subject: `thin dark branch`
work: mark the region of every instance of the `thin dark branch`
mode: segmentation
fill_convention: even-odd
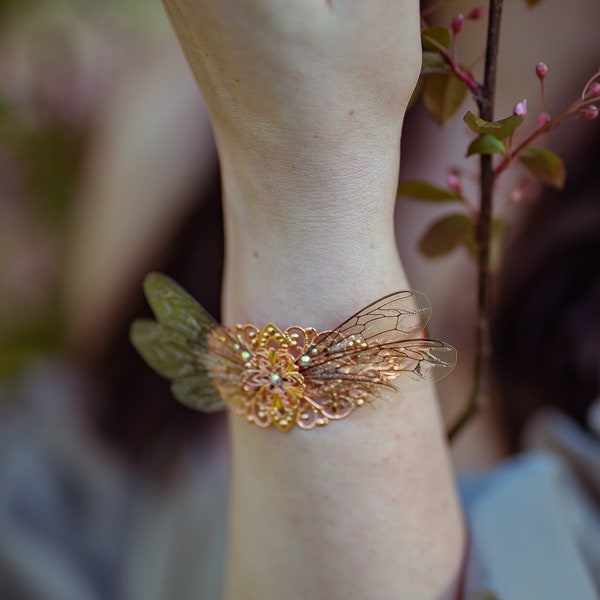
[[[492,155],[482,155],[480,162],[480,209],[476,225],[476,236],[478,244],[477,270],[478,274],[477,291],[477,316],[475,338],[475,354],[473,386],[466,408],[457,421],[449,430],[449,439],[453,439],[478,411],[481,404],[481,397],[486,388],[488,366],[491,350],[489,339],[489,328],[491,307],[490,246],[493,209],[494,183]],[[494,121],[494,105],[500,30],[503,0],[490,0],[489,16],[486,51],[484,82],[476,99],[481,117],[487,121]]]

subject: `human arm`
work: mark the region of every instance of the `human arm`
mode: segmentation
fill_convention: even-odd
[[[396,248],[392,219],[399,159],[399,141],[404,113],[420,64],[418,4],[412,0],[362,2],[333,0],[163,0],[200,86],[212,117],[222,168],[227,243],[224,288],[224,322],[311,326],[328,329],[367,304],[392,291],[409,288]],[[383,403],[358,411],[346,420],[312,432],[261,430],[234,416],[230,424],[232,464],[227,598],[435,598],[456,595],[464,538],[445,442],[432,390],[409,396],[401,407]]]

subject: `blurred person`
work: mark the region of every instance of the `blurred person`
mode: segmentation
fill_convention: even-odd
[[[569,175],[565,190],[548,192],[530,206],[527,215],[507,245],[497,284],[495,312],[491,326],[493,402],[487,409],[493,416],[498,431],[516,457],[480,474],[461,477],[461,489],[469,517],[471,549],[464,583],[476,580],[502,598],[596,598],[600,590],[600,398],[600,216],[600,183],[596,166],[599,149],[598,127],[567,165]]]
[[[206,112],[172,35],[140,33],[152,20],[150,10],[68,1],[3,9],[3,55],[0,64],[3,102],[0,167],[13,177],[0,180],[0,227],[2,240],[0,294],[0,407],[0,598],[9,600],[128,599],[219,597],[223,561],[215,548],[224,547],[223,521],[224,451],[216,440],[222,419],[192,418],[168,399],[166,387],[148,377],[141,385],[134,411],[124,403],[118,416],[106,407],[116,381],[122,394],[128,393],[121,375],[137,381],[135,369],[148,375],[138,358],[127,365],[127,352],[117,334],[120,326],[125,330],[138,307],[128,299],[151,262],[171,253],[167,248],[171,236],[182,240],[179,253],[173,245],[174,260],[205,251],[216,258],[205,269],[203,302],[215,310],[219,305],[221,224],[216,158]],[[52,330],[59,332],[47,350],[35,315],[51,303]],[[200,440],[190,447],[188,436],[172,431],[181,423]],[[18,332],[24,322],[23,342],[12,346],[7,327]],[[111,354],[116,359],[108,379],[103,377],[103,363]],[[198,226],[207,230],[197,245]],[[177,234],[188,218],[188,233]],[[113,394],[113,410],[122,396]],[[129,10],[142,19],[130,20]]]
[[[217,597],[216,588],[201,588],[203,577],[212,578],[197,567],[202,564],[207,570],[214,569],[213,579],[220,573],[219,558],[219,548],[223,548],[223,514],[217,510],[198,506],[198,497],[210,498],[205,492],[211,479],[203,479],[204,472],[193,475],[197,468],[206,459],[201,453],[193,452],[191,456],[184,451],[183,467],[175,470],[177,476],[170,480],[171,490],[167,493],[168,485],[162,491],[163,504],[157,500],[154,492],[144,493],[136,486],[138,495],[132,502],[112,503],[119,509],[103,520],[97,518],[96,523],[119,522],[119,515],[135,513],[138,507],[149,504],[156,510],[138,511],[142,519],[130,519],[137,527],[131,528],[138,531],[137,543],[125,544],[127,552],[122,555],[115,550],[116,546],[104,545],[108,555],[113,557],[112,570],[105,564],[103,568],[104,578],[95,576],[91,579],[101,583],[105,587],[91,585],[90,589],[73,587],[83,598],[85,593],[102,594],[96,597],[118,597],[125,589],[129,589],[127,598],[176,597],[193,597],[203,589],[212,589],[201,597]],[[199,431],[204,428],[202,416],[195,417],[188,411],[171,402],[168,420],[160,410],[147,411],[148,406],[156,407],[166,396],[167,386],[163,383],[161,392],[157,377],[150,374],[140,361],[132,356],[130,349],[125,352],[130,357],[121,361],[123,341],[115,347],[122,349],[118,354],[108,344],[106,357],[100,360],[104,365],[101,371],[110,373],[109,382],[116,382],[108,386],[109,394],[103,395],[97,404],[100,428],[106,438],[111,440],[138,464],[161,464],[161,453],[165,465],[181,465],[181,451],[173,451],[184,446],[183,439],[197,439]],[[182,243],[180,247],[187,248],[180,253],[172,253],[172,265],[166,269],[193,291],[205,306],[212,307],[211,313],[217,317],[217,290],[211,275],[212,300],[205,296],[204,275],[200,279],[196,273],[206,271],[205,261],[195,258],[188,267],[178,263],[191,253],[204,258],[208,252],[205,246],[201,251],[193,245],[194,238],[204,237],[197,234],[196,223],[192,219],[186,237],[190,241]],[[199,553],[196,545],[206,523],[212,517],[217,523],[216,530],[221,532],[213,538],[215,528],[206,537],[213,542],[206,544],[208,555]],[[73,561],[72,566],[75,579],[85,578],[86,568],[94,564],[93,560],[80,562],[81,550],[76,548],[71,554]],[[51,549],[67,545],[64,537],[55,534],[42,549],[49,557]],[[39,597],[51,589],[47,579],[35,589],[32,582],[29,596],[23,591],[23,597]],[[72,527],[70,520],[78,512],[64,499],[58,499],[57,506],[63,505],[66,514],[65,527]],[[182,545],[171,546],[169,551],[164,550],[165,538],[161,535],[153,536],[159,529],[163,533],[168,530],[181,537],[169,538]],[[214,222],[214,227],[220,227],[213,211],[211,216],[205,214],[198,216],[197,225],[209,227],[208,223]],[[180,562],[186,543],[194,546],[196,553],[189,562]],[[85,471],[99,468],[93,461],[87,466],[76,471],[82,482],[86,480]],[[64,583],[70,581],[63,572],[57,571],[60,575],[50,576],[51,581]],[[117,526],[108,534],[108,527],[104,532],[107,538],[119,539],[117,534],[124,529]],[[97,548],[102,545],[102,537],[88,536],[92,548]],[[46,569],[35,569],[35,565],[26,552],[23,557],[30,560],[28,567],[32,572],[45,573]],[[121,479],[127,488],[135,478],[126,468],[126,475]],[[46,380],[41,387],[47,389],[56,385],[56,389],[61,389],[58,383]],[[182,502],[187,508],[175,524],[174,514],[181,509]],[[14,571],[22,578],[21,585],[30,574],[26,571]],[[35,425],[31,425],[23,437],[27,438],[38,426],[37,420]],[[60,588],[56,597],[67,597],[67,587]],[[223,488],[222,484],[212,497],[222,499]],[[153,571],[153,577],[149,577],[148,565],[162,565]],[[158,444],[158,452],[153,452],[157,436],[166,442]],[[96,493],[111,488],[105,480]],[[182,483],[191,479],[197,482],[195,486]],[[190,433],[188,437],[180,437],[184,429]],[[197,422],[197,428],[189,425],[192,419]],[[135,386],[138,380],[141,384],[143,392]],[[110,505],[103,497],[99,504]],[[80,441],[69,448],[80,448]],[[81,439],[81,448],[86,448],[86,442]],[[211,248],[217,248],[219,244],[217,239]],[[173,456],[180,456],[180,460],[173,462]],[[179,577],[180,586],[172,584]],[[111,464],[106,470],[112,471],[115,466]],[[186,541],[183,534],[187,531],[189,535]],[[160,514],[164,518],[154,523]],[[218,196],[218,188],[211,193]],[[65,460],[64,452],[60,457],[61,461]],[[124,412],[119,413],[119,403]],[[222,473],[222,465],[216,471]],[[144,431],[145,424],[151,427]],[[133,387],[128,389],[126,381]],[[214,421],[208,427],[215,427]],[[117,566],[114,561],[123,562]],[[193,580],[189,577],[195,571]],[[121,320],[125,320],[123,310]],[[50,468],[49,473],[57,473]],[[106,580],[112,581],[110,587]],[[85,451],[81,451],[82,456],[86,455]],[[164,510],[167,503],[169,510]],[[37,507],[31,514],[36,514]],[[167,410],[166,401],[163,406]]]
[[[535,4],[519,0],[503,4],[495,101],[495,119],[509,116],[518,102],[527,99],[528,114],[515,140],[533,129],[537,115],[547,109],[552,116],[558,114],[579,95],[584,84],[600,63],[600,43],[595,33],[600,15],[600,3],[593,0],[575,0],[567,6],[560,0],[544,0]],[[476,293],[464,293],[465,289],[475,290],[475,262],[463,247],[432,261],[416,250],[419,239],[433,221],[454,210],[449,204],[416,202],[402,198],[397,204],[396,217],[399,245],[407,272],[413,286],[427,294],[433,305],[443,307],[432,315],[432,325],[442,339],[451,340],[458,349],[460,357],[454,375],[440,382],[441,408],[446,423],[454,424],[470,393],[472,372]],[[400,180],[423,180],[445,187],[445,178],[451,169],[459,170],[464,195],[474,203],[478,202],[477,157],[465,157],[466,149],[472,140],[472,133],[461,118],[467,110],[478,112],[474,102],[469,96],[456,115],[441,127],[426,115],[421,103],[417,103],[408,115],[403,138],[404,156],[401,167]],[[496,464],[511,452],[510,443],[501,435],[492,412],[484,409],[452,443],[452,458],[458,472],[486,469]],[[456,51],[461,64],[474,65],[474,72],[479,81],[483,80],[483,55],[485,43],[487,3],[475,3],[470,0],[455,0],[446,3],[422,2],[423,7],[436,4],[441,7],[427,20],[430,24],[448,27],[456,14],[468,15],[474,7],[481,6],[484,17],[478,20],[465,20],[464,27],[456,39]],[[526,212],[528,202],[541,197],[542,188],[518,163],[502,174],[495,195],[495,214],[508,223],[507,232],[518,225]],[[581,150],[590,122],[568,123],[542,137],[535,143],[566,157],[575,156]],[[538,61],[544,61],[549,68],[545,83],[546,109],[542,104],[539,81],[534,70]],[[572,39],[567,53],[562,42],[566,31],[577,31],[577,39]],[[510,200],[511,191],[516,189],[523,193],[523,202],[515,203]]]

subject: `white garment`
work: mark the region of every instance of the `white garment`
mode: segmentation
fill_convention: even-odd
[[[467,591],[488,590],[499,598],[509,600],[528,600],[540,598],[547,600],[598,600],[600,593],[600,442],[585,433],[568,418],[554,411],[548,411],[537,416],[530,426],[526,438],[530,450],[488,473],[462,479],[460,487],[469,525],[471,542],[466,571],[465,586]]]

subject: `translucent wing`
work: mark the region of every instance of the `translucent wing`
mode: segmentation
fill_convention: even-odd
[[[308,396],[317,410],[329,418],[342,418],[357,406],[380,396],[385,389],[414,389],[442,378],[451,372],[456,362],[456,350],[445,343],[418,337],[428,321],[430,313],[430,304],[426,296],[418,292],[402,291],[385,297],[368,306],[331,331],[320,334],[308,352],[301,370],[306,382]]]
[[[178,284],[168,277],[159,273],[149,273],[144,280],[144,290],[149,304],[158,321],[166,326],[181,332],[189,339],[204,343],[207,334],[219,324]]]
[[[133,323],[130,332],[130,338],[134,346],[149,365],[161,375],[172,380],[172,391],[178,400],[196,410],[210,412],[223,409],[225,405],[212,383],[206,366],[207,346],[207,337],[218,325],[202,307],[177,284],[166,276],[156,273],[150,273],[145,279],[144,288],[149,303],[158,321],[138,320]]]

